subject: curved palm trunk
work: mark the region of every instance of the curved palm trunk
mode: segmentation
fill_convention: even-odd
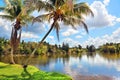
[[[10,41],[11,39],[10,45],[11,43],[11,47],[10,60],[10,64],[15,64],[14,58],[13,53],[14,55],[14,43],[13,45],[14,39],[14,35],[13,37],[14,33],[14,28],[13,26],[11,34],[11,38]]]
[[[11,38],[11,50],[10,59],[11,61],[10,62],[11,64],[15,64],[14,58],[14,54],[19,45],[21,36],[21,30],[22,32],[21,27],[18,29],[17,30],[15,24],[13,28],[12,27]],[[18,37],[18,30],[20,30],[19,35]],[[19,25],[20,25],[20,24],[19,23]]]
[[[15,64],[14,57],[13,55],[14,51],[13,46],[11,49],[11,54],[10,55],[11,61],[10,62],[11,64]]]
[[[34,54],[35,52],[40,46],[49,34],[52,30],[53,29],[55,24],[57,21],[56,19],[51,26],[51,27],[47,33],[45,35],[37,46],[33,51],[27,60],[26,59],[25,66],[26,66],[31,58]]]

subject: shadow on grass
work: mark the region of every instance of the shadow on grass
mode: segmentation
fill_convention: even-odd
[[[24,71],[20,74],[22,75],[12,75],[10,76],[2,74],[4,75],[0,75],[0,80],[30,80],[31,76],[31,74],[25,71]]]
[[[0,80],[31,80],[30,77],[31,79],[31,75],[27,70],[27,68],[23,68],[23,70],[21,74],[22,75],[6,75],[4,74],[0,75]],[[10,66],[8,65],[4,65],[6,66],[0,66],[0,69],[2,69]],[[14,71],[13,70],[13,72],[14,72]]]
[[[1,76],[4,78],[8,79],[12,79],[10,78],[14,79],[18,78],[18,75],[14,75],[10,76],[6,75],[2,74],[4,75],[0,75]],[[1,79],[0,78],[0,80],[1,80]]]
[[[21,75],[24,79],[28,79],[29,80],[31,78],[31,74],[27,71],[27,67],[23,68],[23,73],[22,71]]]

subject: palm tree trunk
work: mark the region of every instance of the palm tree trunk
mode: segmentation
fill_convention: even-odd
[[[37,46],[33,51],[27,60],[26,59],[25,65],[27,65],[29,61],[36,51],[40,46],[49,34],[52,30],[53,29],[55,24],[57,21],[56,19],[51,26],[51,27],[47,33],[45,35]]]
[[[15,49],[11,48],[11,55],[10,53],[11,62],[9,63],[14,64],[15,64],[14,57],[13,59],[14,55],[13,57],[14,50]]]

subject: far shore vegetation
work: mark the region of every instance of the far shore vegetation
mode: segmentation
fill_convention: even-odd
[[[68,43],[64,43],[61,45],[56,45],[58,44],[52,45],[51,44],[47,42],[43,42],[41,47],[39,47],[36,51],[34,55],[42,55],[40,56],[45,55],[50,56],[54,54],[56,55],[63,56],[67,54],[70,55],[79,55],[79,56],[86,53],[95,52],[99,52],[103,54],[115,54],[119,55],[120,53],[120,43],[107,43],[103,45],[98,47],[99,48],[95,48],[95,46],[93,45],[87,45],[86,48],[84,48],[80,45],[78,45],[74,47],[70,47]],[[39,42],[26,42],[23,40],[22,40],[19,47],[18,48],[15,53],[14,56],[18,55],[21,56],[26,56],[30,55],[38,43],[39,45]],[[10,45],[10,41],[4,38],[0,38],[0,55],[10,55],[10,48],[11,50],[9,43]]]

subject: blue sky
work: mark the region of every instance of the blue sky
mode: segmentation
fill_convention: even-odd
[[[92,44],[96,46],[97,47],[108,42],[108,43],[112,42],[116,43],[120,43],[120,9],[119,11],[120,4],[119,6],[120,0],[76,0],[79,2],[88,2],[88,3],[90,6],[95,15],[94,18],[92,18],[89,16],[85,17],[85,21],[88,26],[89,30],[89,34],[87,34],[82,26],[76,26],[77,28],[77,30],[72,29],[71,26],[66,26],[61,24],[60,34],[60,40],[58,43],[57,39],[56,34],[54,29],[46,39],[46,41],[52,44],[62,44],[63,42],[68,43],[69,43],[70,46],[77,46],[79,44],[83,46],[84,47],[86,47],[86,45],[90,45]],[[48,30],[50,26],[50,23],[46,22],[44,24],[40,23],[37,23],[32,26],[30,24],[29,27],[25,28],[23,28],[22,39],[22,40],[29,41],[40,41],[41,39]],[[0,32],[1,30],[0,37],[10,38],[11,26],[11,22],[6,20],[3,20],[1,17],[0,19]],[[33,15],[36,16],[39,14],[36,12],[34,12]],[[0,4],[2,7],[3,3],[2,0],[0,0]],[[41,13],[41,14],[45,12],[43,11],[39,12]],[[0,12],[0,14],[3,14],[3,12]]]

